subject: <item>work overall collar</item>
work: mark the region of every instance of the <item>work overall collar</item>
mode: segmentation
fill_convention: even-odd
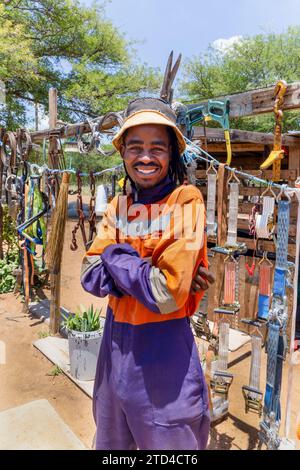
[[[142,188],[138,189],[132,186],[132,191],[131,195],[133,203],[148,204],[156,203],[164,198],[169,194],[175,189],[176,185],[169,175],[168,175],[154,187],[150,188]]]

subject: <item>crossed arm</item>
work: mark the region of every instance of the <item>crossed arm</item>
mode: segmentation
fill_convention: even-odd
[[[97,296],[103,297],[109,294],[119,297],[123,295],[131,295],[153,312],[162,314],[174,312],[184,305],[190,293],[197,296],[213,282],[214,278],[207,268],[207,260],[199,258],[200,246],[189,250],[187,244],[192,241],[184,237],[176,239],[173,232],[169,234],[169,238],[160,240],[153,253],[154,265],[143,259],[135,249],[126,243],[117,243],[107,231],[109,214],[106,214],[99,233],[84,259],[81,279],[84,289]],[[198,245],[203,244],[204,230],[204,205],[198,200],[187,201],[193,208],[191,233],[202,232]],[[106,238],[102,231],[106,228]]]

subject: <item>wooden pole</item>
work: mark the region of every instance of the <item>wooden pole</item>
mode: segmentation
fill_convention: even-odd
[[[224,246],[226,241],[227,227],[227,203],[228,205],[227,196],[228,198],[226,173],[225,164],[220,164],[218,170],[217,181],[218,179],[217,196],[217,246]],[[214,307],[218,307],[220,304],[222,289],[224,273],[224,256],[216,252],[214,262],[217,272],[216,280],[214,290]]]
[[[60,317],[60,289],[61,277],[60,273],[61,269],[61,261],[59,265],[55,271],[51,272],[50,277],[51,294],[50,301],[50,333],[54,335],[59,333]],[[54,88],[50,88],[49,93],[49,122],[50,130],[55,129],[57,125],[57,90]],[[49,167],[57,167],[55,159],[51,159],[50,154],[52,151],[54,155],[58,145],[57,139],[55,136],[51,136],[51,141],[49,146],[48,163]]]

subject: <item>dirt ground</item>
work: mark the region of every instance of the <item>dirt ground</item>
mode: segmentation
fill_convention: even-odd
[[[23,312],[23,305],[14,294],[0,295],[0,340],[4,341],[6,346],[6,364],[0,364],[0,411],[38,399],[47,399],[66,423],[88,448],[91,448],[95,427],[92,415],[92,401],[70,380],[63,374],[52,376],[54,365],[32,346],[32,342],[48,331],[47,325]],[[229,371],[235,375],[230,391],[230,406],[228,419],[215,426],[211,430],[209,449],[239,450],[256,449],[258,444],[257,432],[259,427],[259,415],[244,412],[244,403],[241,387],[248,384],[250,361],[250,345],[246,345],[238,351],[230,355],[230,362],[232,366]],[[92,302],[105,312],[106,301],[92,299],[81,287],[79,280],[81,261],[84,251],[79,234],[78,239],[79,250],[72,252],[69,248],[74,221],[68,221],[63,259],[62,274],[61,305],[73,311],[79,303],[88,305]],[[295,366],[292,406],[291,438],[296,440],[297,448],[300,449],[300,441],[296,439],[296,419],[300,411],[300,365]],[[282,392],[283,415],[285,411],[286,400],[288,363],[284,365]],[[265,378],[265,354],[261,353],[263,357],[262,372],[262,387],[264,390]],[[284,432],[284,418],[281,427],[281,432]],[[44,293],[47,297],[50,293],[45,289]]]

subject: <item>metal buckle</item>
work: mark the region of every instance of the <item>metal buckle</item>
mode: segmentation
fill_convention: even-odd
[[[227,400],[228,394],[228,392],[233,380],[233,374],[223,371],[218,371],[214,372],[213,377],[211,381],[211,387],[214,392],[220,394],[225,395]]]
[[[226,305],[226,304],[214,309],[214,313],[217,313],[221,315],[223,314],[228,315],[236,315],[240,308],[240,306],[238,303],[234,303],[236,304]]]
[[[263,394],[260,390],[247,386],[243,386],[242,388],[242,392],[244,397],[245,403],[245,411],[247,414],[250,410],[257,413],[261,418],[263,406],[262,402],[263,398]]]

